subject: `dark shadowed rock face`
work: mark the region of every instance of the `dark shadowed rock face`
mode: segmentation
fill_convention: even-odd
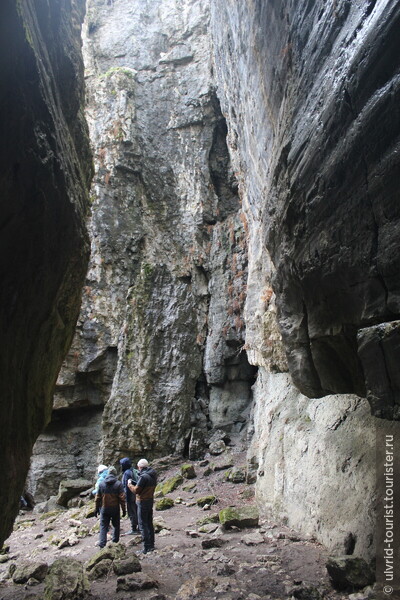
[[[398,245],[400,212],[398,184],[400,172],[398,148],[400,127],[399,98],[400,5],[393,2],[352,2],[341,0],[333,3],[301,1],[284,3],[260,0],[249,3],[212,0],[212,22],[219,87],[230,126],[240,152],[242,171],[246,174],[249,208],[258,220],[276,272],[273,285],[277,298],[280,325],[293,382],[305,395],[316,397],[334,393],[354,392],[368,397],[375,416],[399,419],[400,387],[390,365],[384,378],[379,372],[389,351],[391,365],[399,362],[400,276]]]
[[[2,351],[0,360],[1,404],[0,469],[8,484],[2,486],[0,496],[0,544],[10,532],[26,476],[32,445],[50,417],[53,386],[63,358],[70,344],[79,308],[81,288],[86,269],[89,249],[84,220],[91,169],[88,141],[82,115],[83,93],[80,51],[80,23],[83,18],[84,2],[71,0],[46,2],[41,0],[18,2],[4,0],[0,10],[0,71],[1,75],[0,108],[1,253],[0,326]]]

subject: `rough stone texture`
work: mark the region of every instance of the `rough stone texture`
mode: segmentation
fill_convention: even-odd
[[[66,477],[75,479],[83,478],[93,482],[93,488],[97,477],[97,471],[94,465],[98,452],[101,436],[102,411],[97,408],[69,411],[59,410],[53,412],[52,421],[34,445],[26,486],[35,498],[35,502],[39,503],[58,493],[60,481]]]
[[[0,406],[1,437],[0,442],[0,466],[9,483],[0,492],[0,544],[10,532],[28,469],[33,444],[50,417],[53,391],[58,371],[70,344],[79,311],[81,291],[87,265],[89,247],[84,222],[88,201],[87,189],[91,178],[91,162],[86,128],[83,118],[83,73],[80,49],[80,29],[85,3],[80,0],[55,1],[50,3],[44,0],[18,2],[5,0],[0,9],[0,66],[2,82],[0,100],[1,262],[0,323],[2,351],[0,362],[1,399]]]
[[[364,588],[369,585],[373,584],[375,580],[375,574],[373,569],[362,558],[356,557],[341,556],[339,557],[330,557],[327,562],[326,567],[330,577],[333,587],[338,590],[345,590],[352,591]]]
[[[375,470],[375,420],[369,413],[367,401],[355,396],[332,396],[322,399],[309,400],[292,386],[288,375],[267,373],[260,369],[255,396],[254,426],[256,431],[249,454],[258,466],[258,479],[256,485],[256,496],[262,513],[279,519],[295,529],[314,535],[336,554],[353,553],[371,559],[374,555],[374,523],[376,475]],[[349,548],[349,539],[353,540],[353,547]]]
[[[32,562],[21,562],[23,563],[17,564],[16,568],[12,575],[13,582],[17,584],[22,584],[27,582],[30,578],[34,578],[39,581],[43,581],[47,574],[48,570],[48,566],[46,563]]]
[[[400,83],[398,62],[400,6],[388,0],[379,3],[342,0],[333,3],[301,1],[282,4],[271,0],[256,0],[250,3],[212,0],[212,25],[219,94],[230,128],[231,148],[239,150],[238,167],[246,194],[246,210],[250,231],[250,270],[271,277],[279,311],[279,321],[293,382],[305,394],[314,397],[335,393],[369,394],[373,413],[380,417],[400,418],[398,384],[388,377],[379,381],[379,395],[363,370],[357,346],[357,333],[368,327],[397,319],[400,311],[400,275],[397,247],[400,213],[397,183],[400,173],[398,151],[400,115],[398,110]],[[262,283],[250,275],[248,307],[256,307],[263,290]],[[399,361],[399,329],[393,327],[390,353],[394,364]],[[381,338],[378,330],[369,330],[370,344],[379,352]],[[259,331],[245,343],[259,347],[254,354],[262,354]],[[264,249],[260,249],[260,241],[266,245],[272,264]]]
[[[45,581],[44,600],[83,600],[88,597],[90,589],[90,584],[83,567],[82,563],[75,559],[66,557],[55,560],[50,568]]]
[[[67,507],[68,501],[78,495],[82,492],[88,490],[91,486],[91,482],[87,480],[83,479],[72,480],[71,478],[67,480],[63,480],[60,482],[58,494],[57,498],[57,502],[60,506]]]
[[[226,144],[227,129],[213,86],[208,26],[209,8],[208,0],[175,0],[147,2],[122,0],[106,3],[101,0],[89,0],[84,40],[87,71],[88,101],[87,113],[95,156],[96,171],[92,193],[92,216],[89,226],[92,243],[92,257],[83,296],[83,304],[74,341],[59,378],[55,398],[55,409],[77,410],[81,406],[104,406],[101,461],[111,462],[124,455],[153,457],[185,449],[191,459],[200,457],[207,426],[243,429],[256,369],[248,364],[244,343],[245,330],[243,316],[247,270],[247,229]],[[89,468],[94,469],[94,455]]]

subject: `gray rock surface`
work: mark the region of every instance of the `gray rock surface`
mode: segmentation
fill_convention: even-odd
[[[94,150],[96,171],[92,192],[92,214],[89,226],[93,250],[76,335],[57,382],[54,409],[77,415],[82,408],[104,410],[101,453],[85,465],[88,453],[75,456],[76,470],[87,476],[97,459],[111,463],[123,455],[139,456],[145,452],[150,457],[188,449],[190,459],[201,457],[208,426],[243,429],[256,369],[248,364],[244,343],[245,332],[243,316],[247,270],[247,230],[226,143],[227,127],[214,91],[208,28],[210,6],[207,0],[179,2],[173,0],[152,2],[145,8],[140,1],[111,3],[89,0],[84,40],[88,95],[87,113]],[[34,465],[41,461],[41,451],[31,464],[42,489],[54,489],[56,473],[41,477]],[[56,453],[48,459],[54,466],[64,459]],[[100,439],[96,421],[91,439]]]
[[[0,467],[9,484],[0,493],[0,544],[10,534],[27,473],[33,444],[50,418],[55,380],[72,338],[79,311],[80,297],[88,260],[89,244],[84,222],[88,204],[88,188],[92,173],[87,128],[83,119],[84,98],[80,35],[85,3],[81,0],[25,1],[4,0],[1,4],[0,66],[2,83],[0,103],[0,177],[2,193],[0,202],[2,251],[1,256],[0,327],[3,352],[0,359],[1,385],[0,418],[2,430],[0,445]]]
[[[332,4],[302,0],[280,10],[277,2],[258,0],[251,3],[212,0],[212,27],[219,96],[229,124],[230,147],[238,154],[234,164],[245,195],[250,234],[250,255],[256,259],[249,271],[248,304],[256,314],[247,323],[249,332],[258,329],[245,344],[256,345],[255,355],[263,355],[259,328],[268,315],[257,317],[257,300],[273,278],[273,286],[265,297],[275,292],[280,328],[293,381],[302,393],[310,397],[339,393],[368,394],[374,415],[398,419],[398,380],[382,379],[378,388],[369,380],[357,348],[357,334],[366,328],[398,318],[400,281],[398,254],[394,249],[398,238],[400,215],[396,182],[399,178],[400,164],[396,148],[399,140],[399,64],[393,57],[398,54],[400,6],[389,1],[356,3],[340,0]],[[390,355],[398,363],[398,328],[393,327]],[[370,344],[380,346],[380,336],[377,330],[369,330]],[[271,368],[280,370],[282,361],[270,359]]]
[[[371,559],[375,553],[374,540],[376,466],[375,450],[376,438],[376,425],[366,401],[355,396],[332,396],[322,399],[309,400],[293,387],[287,374],[273,374],[260,371],[255,392],[255,405],[254,424],[256,432],[249,453],[249,459],[259,466],[256,487],[256,495],[262,514],[286,522],[293,528],[308,534],[313,534],[333,552],[344,555],[348,550],[349,535],[354,542],[352,550],[359,556]]]

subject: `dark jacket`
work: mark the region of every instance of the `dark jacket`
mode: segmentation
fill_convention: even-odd
[[[152,467],[148,467],[142,469],[139,474],[139,478],[136,486],[129,485],[129,489],[136,494],[136,501],[139,502],[146,500],[153,499],[154,495],[155,488],[157,484],[157,476],[155,471]]]
[[[127,512],[126,511],[125,495],[122,483],[118,481],[117,477],[114,475],[108,475],[99,485],[98,491],[95,498],[95,502],[96,512],[98,512],[102,509],[109,508],[117,508],[121,507],[123,513]]]
[[[124,458],[119,461],[123,472],[122,477],[122,482],[127,502],[135,500],[135,496],[133,492],[129,489],[128,484],[128,480],[132,479],[135,485],[137,483],[138,475],[138,471],[131,468],[131,462],[129,458]]]

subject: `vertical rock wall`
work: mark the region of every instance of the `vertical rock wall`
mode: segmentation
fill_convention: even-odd
[[[181,450],[196,458],[209,428],[223,426],[236,431],[242,430],[248,414],[256,368],[249,365],[244,347],[245,329],[243,317],[247,272],[247,223],[243,214],[227,146],[227,127],[214,89],[210,49],[208,1],[89,0],[84,41],[87,78],[87,111],[96,169],[92,193],[90,229],[92,256],[84,289],[81,313],[71,350],[58,379],[55,397],[54,422],[36,446],[29,483],[40,493],[47,488],[50,494],[61,475],[59,465],[66,462],[52,441],[70,432],[71,455],[68,476],[90,475],[98,458],[109,463],[124,455],[154,457]],[[94,440],[102,439],[99,457],[75,442],[82,439],[83,429],[61,431],[57,425],[57,413],[73,415],[79,425],[82,407],[88,427],[86,435],[90,449]],[[104,406],[102,432],[97,416]]]
[[[373,556],[375,420],[361,396],[367,395],[375,415],[397,418],[397,290],[399,282],[395,244],[398,216],[396,193],[398,117],[397,2],[296,2],[216,0],[89,0],[85,40],[88,92],[88,114],[96,161],[91,220],[92,259],[84,291],[83,305],[73,346],[58,382],[55,407],[78,415],[82,405],[92,412],[94,439],[100,439],[97,409],[103,410],[101,458],[109,463],[126,454],[155,456],[181,450],[196,458],[199,442],[211,426],[239,430],[248,417],[254,380],[254,435],[248,458],[258,467],[257,497],[264,512],[316,535],[334,551]],[[81,473],[83,456],[76,456],[76,475]]]
[[[393,184],[398,179],[399,91],[398,34],[399,6],[397,2],[281,2],[257,0],[245,2],[211,0],[211,23],[219,98],[229,126],[229,142],[249,227],[249,272],[246,307],[246,344],[250,361],[260,367],[255,390],[255,433],[249,457],[260,467],[256,491],[263,510],[317,536],[336,551],[373,556],[373,536],[375,472],[375,422],[360,399],[340,395],[309,401],[294,388],[285,374],[286,358],[292,379],[299,390],[311,398],[333,393],[354,392],[367,397],[375,416],[398,418],[398,381],[392,366],[398,362],[398,311],[396,300],[400,277],[394,245],[399,217],[398,193]],[[277,316],[285,350],[276,342]]]
[[[81,289],[87,266],[89,247],[84,221],[88,203],[88,189],[92,172],[87,131],[83,116],[83,67],[81,57],[80,29],[84,14],[84,2],[70,0],[46,2],[42,0],[18,2],[5,0],[0,7],[0,63],[1,81],[0,102],[1,254],[0,326],[2,351],[0,361],[0,419],[1,425],[0,448],[0,467],[4,479],[0,494],[0,545],[10,532],[17,511],[28,468],[31,451],[36,438],[50,418],[53,390],[58,371],[70,344],[79,312]]]

